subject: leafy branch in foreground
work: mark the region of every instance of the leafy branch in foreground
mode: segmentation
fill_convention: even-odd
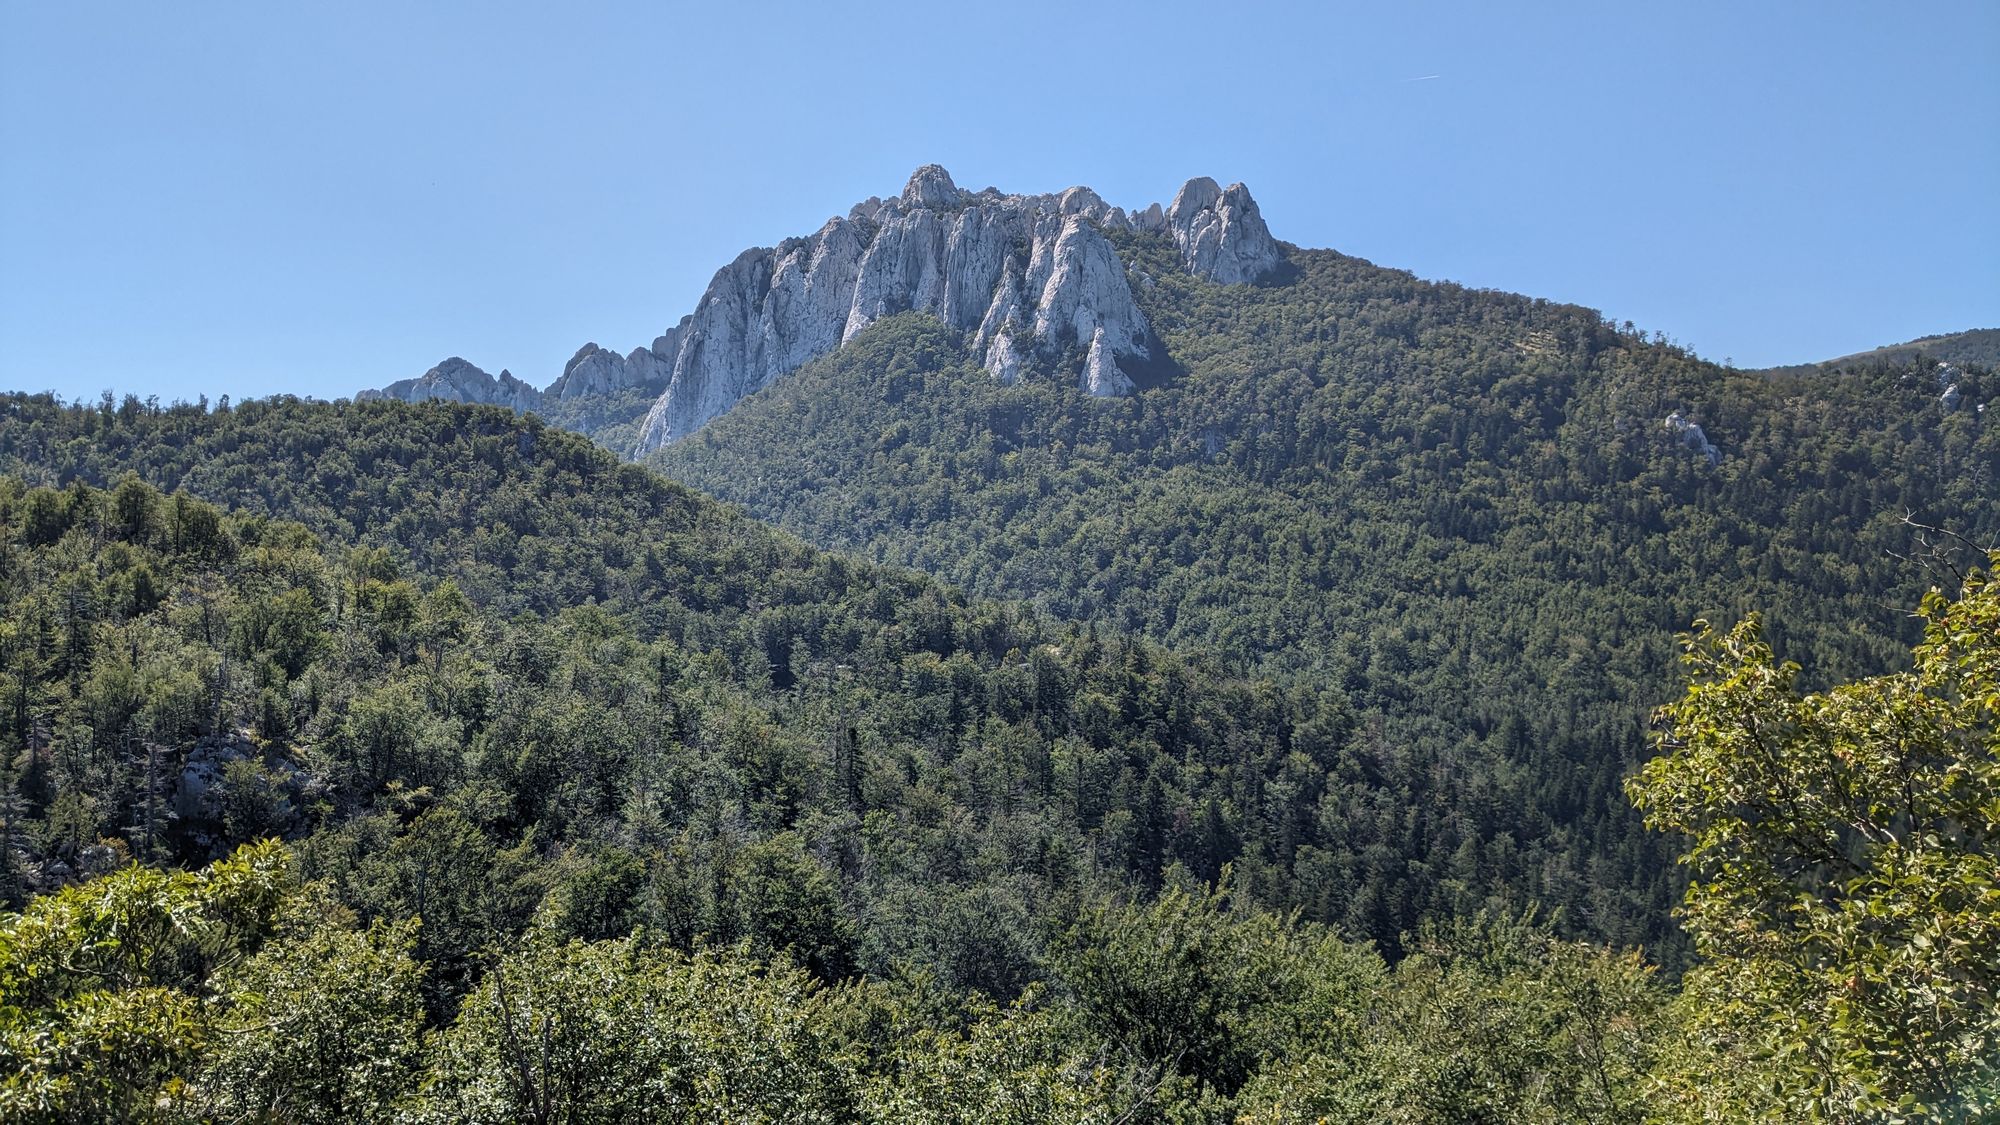
[[[1652,826],[1686,836],[1693,878],[1680,914],[1699,952],[1683,993],[1704,1062],[1663,1080],[1663,1092],[1735,1115],[1773,1090],[1784,1117],[1843,1120],[1882,1114],[1969,1120],[2000,1106],[2000,739],[2000,583],[1972,574],[1955,602],[1932,590],[1922,605],[1926,628],[1910,672],[1874,677],[1805,696],[1795,690],[1796,665],[1778,663],[1754,619],[1720,635],[1702,625],[1686,645],[1695,680],[1682,700],[1663,709],[1665,751],[1628,785]]]

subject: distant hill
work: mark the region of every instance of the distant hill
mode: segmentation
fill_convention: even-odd
[[[1904,343],[1889,345],[1816,363],[1789,365],[1767,370],[1799,373],[1819,369],[1839,369],[1868,364],[1908,364],[1923,358],[1935,362],[1986,367],[2000,366],[2000,328],[1987,328],[1921,337]]]

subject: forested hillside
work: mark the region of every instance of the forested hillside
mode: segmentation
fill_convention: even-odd
[[[1978,373],[1967,373],[1960,408],[1944,408],[1928,373],[1880,365],[1838,377],[1773,378],[1708,365],[1665,343],[1613,328],[1591,310],[1419,280],[1325,250],[1293,252],[1296,274],[1280,285],[1216,286],[1168,269],[1167,246],[1140,234],[1122,235],[1121,249],[1149,283],[1139,288],[1182,373],[1164,385],[1127,399],[1090,399],[1055,380],[981,378],[955,347],[954,334],[916,317],[881,325],[656,457],[676,477],[825,544],[914,564],[970,589],[1044,604],[1068,618],[1105,620],[1182,644],[1217,649],[1241,666],[1343,677],[1403,678],[1384,620],[1403,622],[1425,656],[1465,606],[1488,608],[1500,630],[1482,629],[1504,652],[1550,656],[1529,636],[1495,635],[1550,613],[1592,623],[1590,643],[1618,646],[1636,629],[1663,642],[1695,615],[1760,605],[1823,624],[1793,640],[1827,676],[1867,670],[1910,639],[1886,592],[1920,590],[1928,579],[1883,555],[1908,546],[1905,516],[1977,534],[1995,529],[2000,442],[1977,408],[1996,393]],[[1701,426],[1714,460],[1670,415]]]
[[[1275,691],[1143,644],[1046,623],[1000,605],[967,606],[931,580],[814,551],[610,457],[581,439],[487,407],[247,404],[229,413],[70,410],[18,399],[0,430],[0,449],[21,469],[70,480],[62,490],[13,488],[0,519],[11,531],[9,734],[28,750],[18,786],[37,834],[13,870],[18,894],[135,855],[201,862],[242,839],[337,830],[365,855],[403,831],[392,811],[467,817],[485,846],[576,850],[579,861],[644,840],[674,859],[631,868],[687,884],[663,898],[627,884],[604,910],[665,909],[689,937],[748,846],[775,840],[838,876],[827,933],[860,940],[844,909],[867,912],[874,951],[835,941],[828,964],[893,961],[905,927],[958,926],[1003,977],[1023,938],[1004,923],[1081,884],[1158,886],[1176,864],[1209,880],[1233,863],[1247,895],[1286,904],[1295,882],[1273,856],[1314,808],[1286,785],[1339,759],[1351,719],[1336,694]],[[205,776],[254,767],[273,806],[233,831],[191,805],[170,818],[161,802],[237,790]],[[169,500],[129,470],[235,504],[228,515],[180,490]],[[933,901],[963,886],[963,918]]]
[[[2000,329],[1987,328],[1923,337],[1900,344],[1888,345],[1806,366],[1837,369],[1868,365],[1892,364],[1903,365],[1925,360],[1935,363],[1992,367],[2000,363]]]
[[[487,407],[250,403],[227,412],[79,407],[9,400],[0,445],[17,477],[0,479],[0,695],[6,699],[5,894],[27,912],[0,939],[0,1108],[9,1119],[201,1118],[279,1111],[287,1119],[517,1120],[555,1104],[706,1120],[734,1105],[751,1120],[1091,1120],[1214,1112],[1301,1096],[1420,1106],[1451,1098],[1544,1107],[1636,1098],[1635,1066],[1612,1089],[1589,1079],[1573,1046],[1511,1061],[1509,1045],[1552,1020],[1594,1044],[1596,1009],[1533,993],[1534,979],[1582,974],[1644,1013],[1661,1004],[1639,960],[1553,942],[1539,929],[1496,919],[1432,931],[1395,974],[1366,946],[1278,913],[1301,888],[1276,855],[1307,837],[1324,774],[1364,791],[1374,783],[1340,763],[1352,719],[1337,695],[1250,684],[1151,647],[960,601],[927,579],[814,552],[551,428]],[[1496,1003],[1510,1014],[1470,1031],[1428,1017],[1354,1055],[1363,1021]],[[1411,1085],[1412,1066],[1462,1049],[1484,1077]],[[558,1068],[520,1086],[521,1044],[535,1036]],[[1652,1022],[1618,1034],[1619,1050],[1647,1049],[1665,1030]]]
[[[573,435],[495,409],[391,404],[247,403],[225,414],[128,406],[70,407],[23,397],[0,426],[0,459],[37,480],[115,485],[123,471],[238,508],[299,520],[335,541],[386,550],[391,573],[419,583],[451,578],[468,600],[503,619],[594,605],[613,612],[639,640],[710,658],[749,690],[774,692],[802,714],[792,742],[824,756],[838,729],[852,729],[862,772],[920,745],[948,772],[1027,769],[1068,827],[1058,852],[1099,856],[1109,869],[1156,886],[1175,862],[1206,878],[1228,863],[1250,897],[1395,948],[1421,921],[1490,906],[1548,911],[1567,929],[1677,957],[1668,911],[1676,877],[1662,844],[1645,836],[1615,789],[1630,763],[1599,752],[1586,729],[1553,748],[1529,740],[1526,724],[1492,713],[1495,752],[1453,759],[1362,713],[1341,680],[1306,677],[1281,690],[1096,629],[1068,630],[999,606],[959,607],[944,588],[909,575],[817,553],[613,458]],[[1010,699],[1019,692],[1060,694],[1073,715],[1035,728],[1049,754],[1007,749],[1027,716]],[[934,781],[953,804],[1011,803],[1012,781]],[[1050,679],[1100,665],[1121,678],[1097,686]],[[1201,707],[1174,702],[1160,681],[1211,694]],[[631,742],[659,739],[653,716],[633,713]],[[941,822],[951,833],[981,829],[983,813]],[[798,770],[769,766],[772,778],[794,783]],[[1409,693],[1428,690],[1412,660]],[[898,767],[905,784],[923,786],[909,764]]]
[[[845,1121],[1629,1119],[1641,1113],[1951,1096],[1991,997],[1964,988],[1966,940],[1884,970],[1932,983],[1863,1000],[1853,1027],[1915,1026],[1878,1060],[1837,1030],[1762,1039],[1657,980],[1646,959],[1560,936],[1658,934],[1675,840],[1651,844],[1607,798],[1604,825],[1572,828],[1541,795],[1621,772],[1600,756],[1567,777],[1527,754],[1450,755],[1392,741],[1381,698],[1294,668],[1262,680],[1099,627],[959,597],[928,577],[813,550],[551,427],[497,408],[262,401],[223,411],[13,396],[0,410],[0,734],[8,743],[0,879],[22,915],[0,919],[0,1110],[19,1119],[515,1120],[546,1116]],[[1985,885],[1966,867],[1940,888],[1900,881],[1877,898],[1917,897],[1844,962],[1872,967]],[[1664,765],[1643,791],[1662,827],[1691,832],[1715,814]],[[1689,979],[1813,999],[1823,986],[1764,945],[1752,977]],[[1906,1004],[1942,986],[1964,1014],[1920,1026]],[[1952,781],[1941,792],[1979,809],[1985,790]],[[1687,734],[1712,729],[1690,704]]]
[[[1671,637],[1697,619],[1730,620],[1768,609],[1777,650],[1827,680],[1895,668],[1913,635],[1906,609],[1931,582],[1911,519],[1990,543],[2000,532],[2000,436],[1976,407],[1994,395],[1993,376],[1966,372],[1957,409],[1947,409],[1930,370],[1878,366],[1835,376],[1777,377],[1727,371],[1571,306],[1423,281],[1327,251],[1293,252],[1294,275],[1262,287],[1212,285],[1175,270],[1164,242],[1130,233],[1119,247],[1143,278],[1141,302],[1183,370],[1131,399],[1093,400],[1049,373],[1004,385],[961,354],[954,333],[917,316],[881,323],[655,457],[667,473],[824,545],[919,567],[975,592],[1026,601],[1060,618],[1100,621],[1300,686],[1338,690],[1357,716],[1350,756],[1394,801],[1324,804],[1328,842],[1291,855],[1293,871],[1327,870],[1349,921],[1374,911],[1397,930],[1452,904],[1447,885],[1510,870],[1586,932],[1659,947],[1672,891],[1664,844],[1646,841],[1618,786],[1644,755],[1648,713],[1675,693]]]
[[[734,612],[702,597],[680,602],[680,630],[642,637],[613,603],[501,616],[390,547],[332,544],[301,525],[157,490],[128,472],[109,490],[0,483],[0,693],[5,702],[4,882],[20,913],[0,913],[0,1119],[26,1121],[281,1121],[1232,1122],[1973,1118],[1994,1106],[1993,1025],[1995,719],[2000,589],[1971,578],[1959,603],[1931,596],[1916,672],[1799,700],[1751,626],[1690,645],[1695,681],[1634,793],[1658,825],[1698,839],[1687,917],[1705,956],[1676,991],[1637,955],[1555,938],[1534,916],[1475,910],[1409,934],[1396,959],[1270,905],[1216,852],[1168,862],[1186,834],[1265,864],[1226,811],[1287,739],[1297,760],[1337,721],[1271,688],[1230,683],[1142,644],[1113,645],[952,603],[922,582],[813,555],[628,469],[622,506],[684,526],[670,556],[727,547],[771,549]],[[534,429],[481,409],[397,407],[347,419],[504,455]],[[1161,807],[1158,775],[1091,808],[1092,783],[1135,752],[1214,784],[1202,819]],[[816,653],[795,639],[790,673],[773,668],[757,639],[790,590],[831,606]],[[340,411],[251,411],[247,445],[327,433]],[[365,464],[388,448],[362,423],[340,433]],[[434,532],[484,510],[475,491]],[[1824,839],[1848,858],[1838,871],[1816,857]],[[404,445],[406,480],[431,463]],[[688,647],[697,620],[718,644]]]

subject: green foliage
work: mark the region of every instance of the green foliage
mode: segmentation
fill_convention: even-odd
[[[35,900],[24,914],[0,919],[0,1115],[14,1121],[142,1120],[183,1092],[186,1078],[215,1037],[212,978],[252,953],[268,935],[291,878],[289,856],[279,845],[268,843],[246,848],[196,874],[129,867],[91,884],[70,887]]]
[[[634,938],[597,943],[559,942],[531,934],[523,948],[504,959],[470,997],[436,1046],[437,1058],[412,1117],[413,1121],[574,1123],[646,1121],[835,1122],[853,1120],[853,1094],[838,1043],[829,1042],[816,1025],[826,1000],[807,974],[780,965],[761,972],[749,962],[708,952],[687,957]]]
[[[1646,754],[1645,716],[1674,693],[1670,633],[1696,618],[1771,611],[1777,648],[1831,681],[1890,668],[1915,637],[1897,608],[1920,594],[1906,514],[1982,537],[2000,534],[2000,431],[1971,410],[1941,413],[1929,364],[1779,376],[1729,371],[1607,323],[1590,310],[1421,280],[1328,251],[1294,251],[1295,276],[1268,286],[1217,286],[1186,276],[1162,235],[1118,235],[1145,312],[1184,371],[1125,400],[1091,400],[1061,371],[996,382],[943,324],[914,314],[888,318],[648,460],[672,476],[824,546],[925,570],[965,589],[1221,657],[1228,668],[1339,690],[1353,716],[1315,761],[1266,793],[1291,805],[1270,827],[1277,846],[1237,865],[1294,893],[1285,903],[1393,946],[1425,918],[1540,902],[1570,934],[1683,956],[1668,910],[1680,891],[1665,841],[1648,837],[1619,787]],[[1673,411],[1698,420],[1725,455],[1713,467],[1663,424]],[[1994,397],[1993,377],[1970,372],[1966,401]]]
[[[1364,996],[1360,1019],[1336,1037],[1315,1036],[1285,1064],[1259,1073],[1241,1101],[1243,1121],[1374,1120],[1389,1122],[1476,1121],[1615,1122],[1648,1117],[1648,1080],[1672,1044],[1663,1011],[1668,995],[1636,955],[1619,955],[1586,944],[1560,941],[1524,922],[1481,918],[1427,929],[1387,983]]]
[[[795,959],[820,979],[839,980],[855,969],[853,925],[843,912],[838,882],[823,865],[804,853],[802,839],[788,832],[750,847],[745,854],[745,903],[748,931],[759,949]]]
[[[1284,1054],[1304,1029],[1336,1049],[1354,1046],[1352,1016],[1356,1003],[1376,982],[1381,967],[1372,955],[1262,912],[1231,915],[1222,896],[1173,887],[1145,906],[1106,902],[1084,911],[1058,942],[1053,955],[1057,973],[1090,1033],[1110,1046],[1144,1086],[1182,1086],[1177,1095],[1233,1097],[1265,1059]]]
[[[343,909],[320,893],[307,893],[290,900],[276,935],[260,953],[229,974],[222,987],[231,1004],[207,1066],[193,1084],[207,1113],[229,1119],[325,1123],[386,1121],[416,1076],[423,1023],[419,987],[420,967],[414,959],[416,920],[377,924],[366,930],[354,929]]]
[[[169,529],[135,543],[107,519],[68,524],[56,541],[32,547],[0,533],[15,563],[0,609],[14,639],[5,689],[23,756],[19,886],[45,890],[113,864],[119,854],[201,863],[243,840],[275,833],[298,841],[308,877],[327,881],[367,920],[422,916],[418,953],[432,1015],[449,1013],[482,948],[515,930],[548,897],[565,932],[596,940],[646,924],[680,945],[748,940],[760,955],[788,954],[824,979],[922,965],[1005,1002],[1028,984],[1039,941],[1031,920],[1051,897],[1085,885],[1157,885],[1174,863],[1210,877],[1231,861],[1258,872],[1243,894],[1281,906],[1292,896],[1287,872],[1272,865],[1321,795],[1313,776],[1346,720],[1337,692],[1275,691],[1143,644],[1050,625],[1031,612],[965,602],[923,579],[816,553],[724,513],[564,435],[492,410],[251,404],[226,415],[140,415],[123,424],[161,427],[135,459],[172,461],[192,449],[198,473],[232,476],[232,457],[291,460],[290,448],[332,448],[379,463],[398,487],[429,482],[394,506],[460,522],[411,539],[348,547],[260,513],[218,515],[206,554],[174,553]],[[525,558],[523,520],[570,526],[628,565],[595,596],[561,588],[570,576]],[[81,512],[141,507],[190,523],[205,503],[124,479],[114,504],[88,486],[0,494],[0,517],[50,496]],[[72,453],[121,447],[97,431],[100,414],[53,410],[0,425],[0,451],[80,429]],[[300,491],[297,479],[255,476],[297,515],[325,521],[334,496]],[[533,501],[574,460],[597,481],[563,509]],[[141,570],[153,577],[154,605],[136,610],[114,591]],[[434,424],[470,432],[467,460],[445,455]],[[344,520],[384,516],[345,488]],[[620,853],[625,873],[579,871]],[[739,589],[709,594],[694,567]],[[514,559],[504,574],[480,576],[491,558]],[[497,606],[471,593],[505,588]]]
[[[1652,825],[1686,836],[1693,879],[1681,914],[1703,959],[1685,985],[1692,1017],[1708,1051],[1690,1075],[1671,1088],[1677,1096],[1734,1117],[1762,1101],[1767,1083],[1784,1117],[1844,1121],[1878,1114],[1973,1119],[2000,1109],[2000,816],[2000,585],[1975,574],[1954,603],[1934,591],[1924,601],[1925,632],[1912,670],[1800,695],[1795,664],[1779,664],[1753,619],[1724,635],[1703,630],[1686,643],[1694,682],[1682,700],[1664,710],[1663,751],[1630,786]]]
[[[1040,993],[1031,991],[1003,1010],[981,1000],[971,1005],[963,1030],[914,1022],[893,1022],[892,1065],[864,1079],[864,1116],[867,1120],[922,1125],[1040,1125],[1047,1122],[1100,1125],[1133,1118],[1119,1111],[1115,1077],[1101,1060],[1078,1052],[1068,1014],[1042,1006]]]
[[[35,900],[25,913],[10,920],[0,941],[0,997],[9,1011],[36,1012],[92,991],[153,987],[186,988],[203,980],[217,967],[238,958],[267,932],[290,873],[290,856],[281,846],[269,842],[241,848],[232,858],[197,873],[160,871],[134,866],[123,869],[89,890],[73,886]]]
[[[1899,624],[1874,606],[1899,565],[1865,557],[1904,531],[1868,506],[1922,499],[1988,519],[1990,436],[1962,416],[1912,436],[1815,423],[1793,384],[1708,383],[1708,369],[1567,310],[1408,284],[1376,303],[1369,266],[1314,257],[1298,287],[1225,293],[1161,271],[1155,318],[1190,363],[1186,380],[1121,403],[1093,403],[1045,378],[1004,388],[956,363],[956,340],[903,318],[781,387],[863,376],[905,410],[877,417],[849,390],[868,464],[857,498],[916,507],[868,542],[914,544],[926,566],[992,565],[987,590],[1043,582],[1043,605],[1097,624],[1052,624],[1044,610],[971,601],[924,577],[807,548],[528,418],[452,405],[252,403],[230,412],[77,409],[17,395],[0,422],[0,547],[0,886],[25,912],[0,926],[0,1042],[9,1115],[45,1119],[825,1120],[844,1121],[1610,1120],[1975,1109],[1993,967],[1984,776],[1955,760],[1991,760],[1991,612],[1929,607],[1949,641],[1896,692],[1799,710],[1785,673],[1742,698],[1856,757],[1834,780],[1873,795],[1907,773],[1936,844],[1884,810],[1894,850],[1832,830],[1854,872],[1799,868],[1762,843],[1698,878],[1690,922],[1705,958],[1674,1003],[1637,957],[1569,938],[1654,939],[1675,881],[1612,795],[1630,760],[1667,618],[1764,599],[1789,622],[1784,645],[1832,674],[1880,665]],[[1655,408],[1681,398],[1743,422],[1719,471],[1651,430]],[[1830,414],[1921,396],[1882,372],[1825,391]],[[1352,315],[1307,365],[1296,313],[1311,293]],[[1737,794],[1720,765],[1660,820],[1700,835],[1704,793]],[[1113,625],[1227,652],[1230,666],[1128,638]],[[1436,922],[1453,915],[1517,918],[1535,898],[1555,908],[1552,924]],[[1490,332],[1520,345],[1467,365]],[[1870,968],[1830,977],[1836,955]]]
[[[40,981],[8,992],[0,1109],[9,1120],[589,1121],[1063,1122],[1281,1120],[1340,1113],[1375,1120],[1617,1120],[1629,1117],[1631,1086],[1663,1024],[1656,993],[1637,961],[1561,942],[1522,924],[1434,933],[1391,974],[1372,953],[1309,924],[1230,904],[1222,894],[1175,885],[1150,905],[1105,898],[1074,903],[1033,983],[1008,1005],[938,990],[919,977],[829,987],[785,958],[752,958],[746,946],[681,953],[644,930],[596,942],[564,937],[545,919],[492,941],[473,983],[449,1017],[427,1016],[418,919],[360,924],[323,883],[297,884],[281,848],[264,843],[197,873],[169,875],[133,867],[42,898],[0,926],[8,982]],[[147,969],[105,974],[100,947],[125,934],[145,935]],[[178,918],[183,929],[160,939],[160,916]]]

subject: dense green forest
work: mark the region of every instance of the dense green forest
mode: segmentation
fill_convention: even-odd
[[[1089,884],[1158,886],[1178,870],[1213,881],[1227,865],[1247,896],[1284,905],[1293,881],[1271,853],[1313,809],[1287,782],[1336,758],[1352,720],[1338,697],[1242,681],[1148,645],[1045,623],[1002,605],[967,605],[930,580],[817,552],[606,455],[581,439],[489,408],[246,404],[226,415],[117,413],[21,401],[0,442],[46,466],[85,448],[238,503],[229,515],[180,491],[169,500],[129,473],[104,491],[79,482],[15,494],[5,523],[18,529],[9,734],[30,751],[17,788],[42,833],[14,873],[19,888],[44,889],[133,855],[200,862],[259,832],[338,829],[350,850],[371,856],[400,830],[390,809],[465,818],[499,854],[528,840],[612,865],[643,838],[649,884],[676,870],[676,894],[614,882],[613,916],[659,908],[653,926],[736,936],[731,873],[775,846],[831,864],[838,901],[871,925],[830,924],[817,964],[884,968],[940,926],[984,947],[961,968],[1003,994],[1031,944],[1022,912],[1062,891]],[[162,801],[241,792],[201,777],[254,770],[271,805],[239,832],[218,824],[226,809],[186,806],[168,823]],[[273,508],[342,536],[336,549]],[[938,911],[934,896],[962,888],[960,908]]]
[[[1647,715],[1677,692],[1671,637],[1697,618],[1732,620],[1767,609],[1774,646],[1825,682],[1897,667],[1915,634],[1907,609],[1931,581],[1911,519],[1992,543],[2000,533],[2000,435],[1975,408],[1997,390],[1991,374],[1962,373],[1961,407],[1946,410],[1929,361],[1790,377],[1727,370],[1576,307],[1428,282],[1328,251],[1294,251],[1292,276],[1265,286],[1218,286],[1183,274],[1160,236],[1120,235],[1147,314],[1183,370],[1129,399],[1088,399],[1058,369],[1003,385],[966,357],[954,332],[917,315],[888,319],[655,456],[664,472],[819,544],[925,570],[965,589],[1221,657],[1227,669],[1339,694],[1356,718],[1347,756],[1380,786],[1324,805],[1315,836],[1288,855],[1309,914],[1382,939],[1463,905],[1450,887],[1502,874],[1581,933],[1678,961],[1669,842],[1644,834],[1618,787],[1647,752]],[[1667,421],[1674,415],[1699,424],[1716,457]]]
[[[1521,763],[1443,760],[1364,721],[1339,683],[1244,681],[1198,656],[1176,656],[1108,629],[1059,627],[1047,615],[994,604],[966,606],[936,581],[819,552],[612,458],[578,437],[495,408],[248,402],[227,413],[123,406],[69,407],[23,397],[0,426],[0,463],[48,482],[114,486],[125,471],[241,510],[298,520],[333,541],[384,551],[381,573],[419,584],[450,578],[469,601],[511,625],[595,606],[644,644],[666,643],[742,690],[789,732],[787,753],[824,756],[839,727],[854,741],[847,778],[814,795],[841,810],[854,783],[867,803],[932,789],[950,812],[926,830],[1010,873],[1026,852],[975,842],[1001,819],[1063,826],[1046,849],[1157,886],[1174,863],[1212,879],[1226,862],[1249,897],[1395,949],[1426,918],[1538,906],[1570,931],[1675,956],[1667,910],[1676,878],[1668,851],[1643,835],[1615,787],[1624,770],[1579,745],[1572,753],[1602,775],[1599,815],[1619,825],[1614,861],[1593,857],[1529,795],[1540,786],[1582,792],[1579,778],[1529,774]],[[614,703],[635,728],[625,743],[646,748],[680,727]],[[802,772],[789,763],[766,766],[772,779],[796,784]],[[1033,775],[1030,801],[1014,798],[1020,770]],[[1496,738],[1524,739],[1522,729],[1496,726]],[[1061,701],[1061,719],[1036,711]]]
[[[0,881],[0,1099],[0,1117],[32,1120],[1539,1121],[1972,1115],[1985,1104],[1993,1005],[1991,702],[1948,675],[1953,606],[1934,602],[1914,689],[1863,680],[1835,707],[1790,692],[1909,665],[1920,591],[1978,560],[1912,520],[1990,536],[2000,458],[1976,410],[1945,411],[1925,364],[1798,379],[1721,371],[1566,307],[1422,284],[1334,255],[1305,255],[1284,286],[1228,290],[1170,276],[1148,292],[1185,370],[1129,401],[1087,401],[1053,371],[998,385],[932,320],[897,316],[667,452],[671,471],[864,559],[807,545],[531,415],[441,403],[258,401],[230,407],[0,399]],[[1760,839],[1759,794],[1896,789],[1916,796]],[[1734,622],[1761,608],[1764,629],[1691,642],[1695,689],[1651,731],[1652,708],[1682,693],[1671,636],[1698,617]],[[1820,748],[1868,743],[1874,706],[1929,737],[1827,779]],[[1758,775],[1731,734],[1772,717],[1800,746],[1795,770]],[[1700,421],[1718,459],[1660,421],[1673,410]],[[1977,713],[1909,712],[1911,690]],[[1801,832],[1845,858],[1798,863]],[[1920,821],[1945,844],[1898,851]],[[1974,582],[1972,620],[1996,599]]]
[[[739,607],[697,595],[678,603],[677,634],[641,639],[610,603],[501,614],[388,547],[333,545],[299,524],[158,491],[130,473],[108,490],[0,483],[0,695],[6,702],[5,880],[22,913],[0,916],[0,1119],[28,1121],[1416,1122],[1975,1117],[1993,1102],[2000,786],[2000,588],[1971,579],[1962,602],[1931,596],[1915,671],[1801,699],[1752,627],[1689,642],[1695,681],[1634,794],[1657,824],[1697,841],[1686,916],[1703,956],[1677,991],[1637,955],[1557,938],[1533,916],[1483,910],[1423,925],[1395,956],[1258,901],[1251,883],[1217,855],[1167,862],[1146,840],[1159,792],[1114,793],[1090,829],[1087,774],[1137,746],[1239,786],[1262,740],[1331,720],[1137,644],[1114,646],[953,603],[924,581],[818,556],[573,444],[625,486],[622,506],[684,527],[661,559],[766,549]],[[451,438],[499,456],[535,429],[494,412],[393,406],[360,414],[405,437]],[[788,591],[834,609],[839,640],[779,671],[758,639]],[[699,620],[717,647],[688,647]]]
[[[1905,364],[1918,361],[1925,361],[1990,368],[2000,364],[2000,328],[1985,328],[1922,337],[1903,343],[1883,346],[1815,364],[1806,364],[1783,367],[1776,370],[1796,372],[1816,367],[1841,368],[1864,364]]]

